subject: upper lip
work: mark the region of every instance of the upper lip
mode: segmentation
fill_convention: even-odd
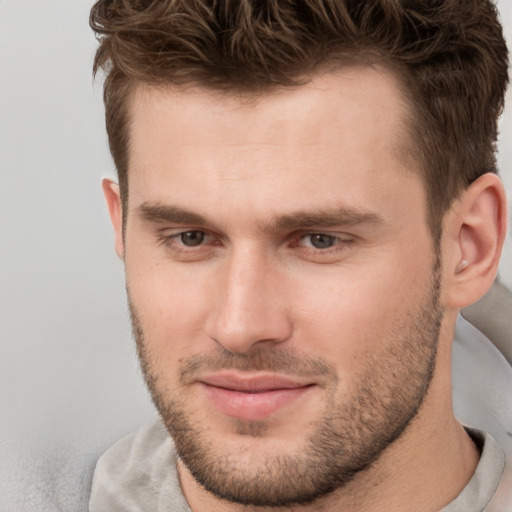
[[[306,381],[276,374],[253,374],[242,372],[222,372],[206,376],[200,379],[202,383],[212,386],[236,391],[247,392],[259,392],[288,389],[296,389],[312,385],[312,381]]]

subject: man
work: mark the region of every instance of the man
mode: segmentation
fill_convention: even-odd
[[[103,187],[116,237],[116,251],[124,261],[133,328],[145,378],[161,418],[116,445],[99,460],[94,477],[90,510],[250,511],[271,509],[330,511],[429,511],[504,510],[510,479],[502,450],[488,434],[463,426],[453,417],[449,357],[459,309],[478,300],[493,283],[506,230],[505,193],[495,173],[494,144],[507,81],[507,51],[492,2],[443,0],[429,2],[367,1],[182,1],[100,0],[92,9],[91,22],[101,41],[94,67],[106,69],[105,93],[107,128],[120,185],[105,179]]]

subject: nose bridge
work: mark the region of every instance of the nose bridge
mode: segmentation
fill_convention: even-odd
[[[279,287],[283,290],[276,262],[263,250],[248,246],[243,248],[233,249],[226,259],[218,280],[217,298],[209,335],[230,352],[247,352],[255,343],[268,342],[282,342],[290,336],[291,326]]]

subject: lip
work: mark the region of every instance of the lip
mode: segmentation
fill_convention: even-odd
[[[222,413],[231,417],[246,420],[255,421],[262,420],[300,398],[314,387],[313,383],[273,374],[255,375],[228,372],[211,375],[201,379],[200,383],[203,387],[207,396],[216,408]]]

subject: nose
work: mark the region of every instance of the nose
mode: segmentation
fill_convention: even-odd
[[[209,336],[225,349],[234,353],[247,353],[256,345],[281,343],[290,338],[293,328],[289,312],[289,305],[286,300],[286,287],[277,263],[270,261],[268,256],[250,251],[239,251],[227,257],[215,279],[216,283],[214,307],[207,327]]]

